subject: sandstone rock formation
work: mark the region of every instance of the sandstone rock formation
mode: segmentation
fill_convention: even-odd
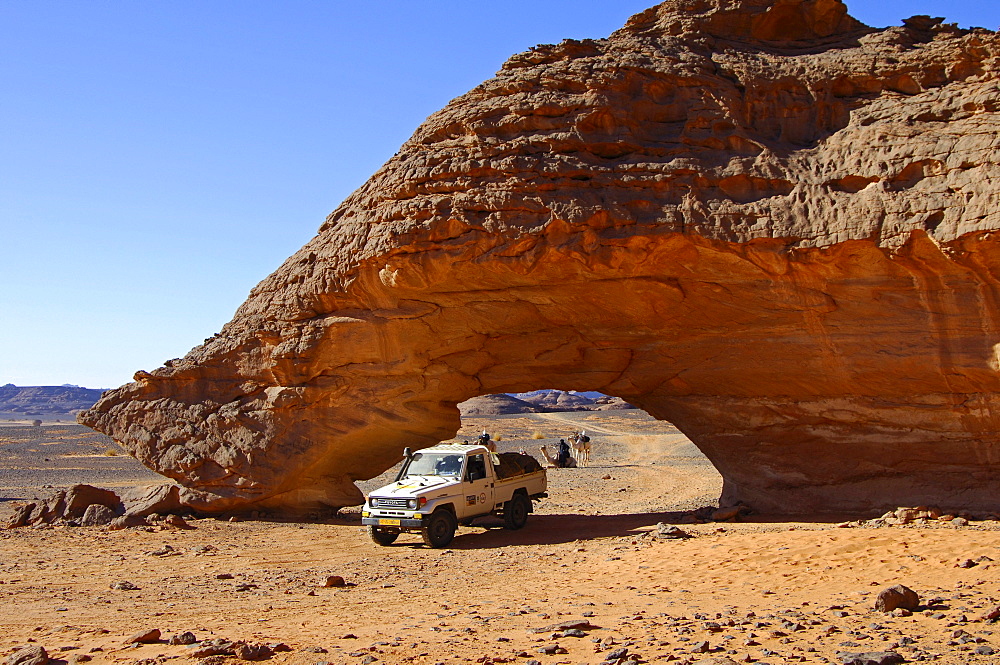
[[[370,478],[398,461],[404,446],[422,447],[453,436],[459,425],[458,403],[477,395],[551,387],[613,394],[677,425],[710,457],[725,478],[722,504],[747,503],[759,511],[868,510],[932,503],[946,510],[995,508],[1000,466],[1000,317],[998,37],[916,16],[900,27],[872,30],[849,17],[841,0],[669,0],[634,17],[610,38],[541,46],[508,59],[498,74],[429,118],[389,162],[327,218],[317,236],[258,286],[223,330],[187,355],[106,394],[80,421],[112,436],[150,467],[186,486],[182,501],[202,510],[354,504],[362,499],[352,480]]]

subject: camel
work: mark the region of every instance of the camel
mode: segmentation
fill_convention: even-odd
[[[575,458],[569,457],[567,464],[563,467],[559,466],[556,459],[550,456],[546,446],[540,446],[540,451],[546,461],[547,468],[577,468],[577,462]]]
[[[590,437],[586,435],[585,431],[580,431],[569,437],[569,442],[576,458],[582,467],[590,463],[591,449]]]

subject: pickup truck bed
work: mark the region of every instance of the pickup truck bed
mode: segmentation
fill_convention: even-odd
[[[497,476],[497,478],[501,480],[539,471],[543,468],[533,456],[516,453],[501,453],[498,455],[499,463],[494,465]]]

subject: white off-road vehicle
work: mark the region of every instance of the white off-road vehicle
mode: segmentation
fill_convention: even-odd
[[[453,538],[458,524],[469,524],[473,519],[487,515],[502,515],[506,529],[521,529],[533,509],[532,500],[546,496],[546,472],[532,456],[516,453],[495,454],[483,445],[440,444],[417,452],[405,449],[403,462],[395,482],[370,493],[362,513],[362,520],[372,540],[379,545],[391,545],[402,532],[420,532],[426,545],[435,548],[446,547]]]

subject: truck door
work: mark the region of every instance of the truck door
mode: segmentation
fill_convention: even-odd
[[[487,471],[487,460],[485,454],[474,454],[468,456],[463,481],[463,492],[464,496],[462,517],[470,517],[490,513],[494,508],[494,481],[493,474]]]

